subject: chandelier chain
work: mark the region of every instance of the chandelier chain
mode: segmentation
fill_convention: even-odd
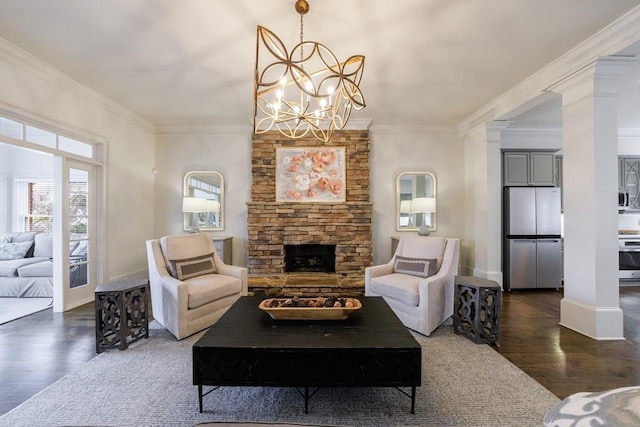
[[[300,60],[302,64],[303,58],[303,28],[304,30],[303,18],[304,16],[301,12],[300,17],[300,42],[301,46],[300,51]]]

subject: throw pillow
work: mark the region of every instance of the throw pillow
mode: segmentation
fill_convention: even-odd
[[[411,257],[396,256],[394,267],[394,272],[412,275],[425,278],[435,275],[437,271],[437,260],[435,259],[409,258]]]
[[[27,253],[31,247],[34,242],[30,242],[7,243],[0,243],[0,260],[8,260],[19,259],[24,258]]]
[[[212,253],[207,255],[185,259],[179,260],[169,260],[169,273],[175,278],[179,280],[184,280],[202,275],[217,273],[217,270],[214,261],[214,255]]]
[[[12,239],[12,234],[10,233],[5,233],[0,235],[0,243],[10,243]]]

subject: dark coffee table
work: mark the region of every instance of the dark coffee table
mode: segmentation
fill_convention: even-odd
[[[257,307],[264,297],[241,297],[193,346],[193,383],[198,386],[199,410],[203,412],[203,396],[222,386],[278,386],[304,389],[305,409],[307,414],[309,398],[320,387],[394,387],[411,399],[411,414],[415,411],[415,388],[421,385],[421,347],[381,297],[360,297],[363,307],[345,320],[303,321],[275,320]],[[203,394],[203,386],[215,387]],[[411,387],[410,393],[398,387]]]

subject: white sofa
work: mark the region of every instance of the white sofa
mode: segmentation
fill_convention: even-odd
[[[0,234],[0,297],[53,297],[53,239],[51,233],[25,232],[11,232]],[[71,266],[71,287],[86,283],[86,264]],[[86,245],[74,241],[69,249],[73,260],[86,260]]]
[[[52,242],[50,233],[22,232],[12,232],[0,234],[0,297],[53,297],[53,283]]]

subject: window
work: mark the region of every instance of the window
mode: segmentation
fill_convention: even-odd
[[[84,142],[65,136],[53,131],[29,124],[25,121],[17,121],[4,117],[0,117],[0,136],[5,136],[24,141],[41,146],[90,159],[95,159],[96,155],[95,144]]]
[[[25,231],[53,232],[53,182],[29,182],[27,187],[28,189],[28,212],[25,218]]]
[[[53,182],[42,181],[40,182],[28,182],[24,185],[17,186],[18,192],[21,188],[25,188],[27,192],[27,210],[18,214],[24,218],[24,230],[28,231],[49,232],[53,232]],[[70,199],[70,232],[73,234],[85,235],[87,231],[87,182],[72,182],[69,183]]]

